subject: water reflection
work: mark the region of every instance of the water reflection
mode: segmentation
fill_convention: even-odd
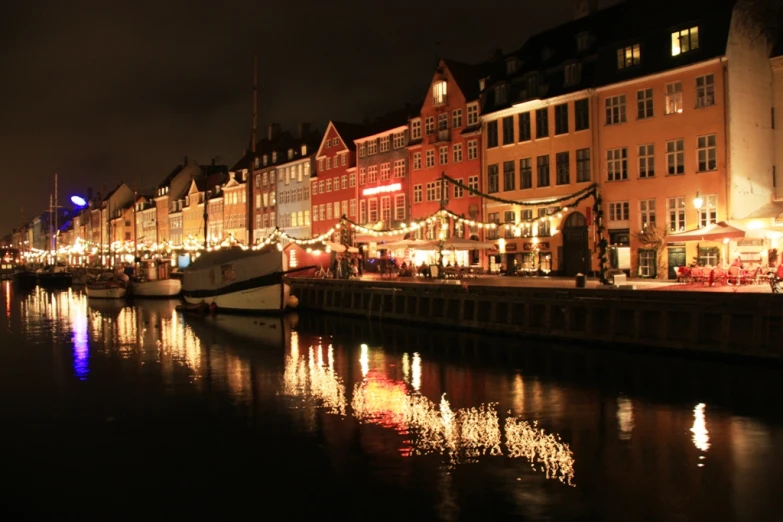
[[[565,484],[573,485],[574,469],[574,456],[569,446],[558,435],[546,433],[537,423],[510,416],[501,422],[496,404],[490,403],[468,408],[453,409],[444,393],[437,404],[420,393],[422,357],[416,352],[413,357],[413,381],[410,388],[405,381],[390,377],[384,366],[377,367],[371,366],[370,348],[365,344],[360,345],[358,357],[362,379],[353,386],[350,403],[350,409],[346,408],[346,388],[343,379],[333,370],[333,346],[328,344],[329,364],[325,365],[323,359],[324,346],[320,344],[308,347],[307,355],[300,354],[299,335],[292,331],[290,352],[286,360],[284,389],[288,395],[317,399],[328,413],[342,416],[348,414],[360,421],[378,425],[406,436],[399,451],[405,457],[435,453],[445,456],[451,465],[473,462],[483,456],[501,456],[526,459],[534,470],[544,473],[547,478],[558,480]],[[401,363],[403,377],[408,373],[405,352]],[[378,359],[382,361],[382,352],[378,351]]]
[[[364,321],[337,323],[334,318],[302,318],[300,329],[291,331],[292,322],[273,319],[183,316],[174,311],[174,303],[148,302],[135,306],[122,302],[92,302],[77,292],[35,292],[10,298],[9,332],[0,344],[0,400],[7,432],[31,424],[27,415],[48,419],[41,404],[51,405],[50,433],[67,423],[75,437],[35,446],[34,451],[67,455],[76,439],[94,441],[97,425],[108,445],[126,448],[110,430],[135,433],[139,464],[150,470],[184,454],[188,462],[169,476],[179,480],[183,469],[197,470],[227,446],[235,446],[239,470],[197,474],[200,481],[244,477],[247,462],[266,466],[264,480],[283,483],[279,470],[292,469],[302,485],[332,498],[347,490],[382,504],[385,509],[417,514],[419,519],[632,520],[775,520],[783,505],[775,487],[783,478],[779,465],[783,433],[767,402],[780,403],[777,379],[760,395],[772,417],[742,412],[718,394],[723,390],[762,389],[758,372],[746,379],[741,368],[729,367],[719,387],[690,396],[673,385],[679,381],[670,360],[657,366],[616,353],[587,354],[548,344],[540,350],[517,349],[499,361],[465,359],[474,349],[440,353],[472,337],[398,326],[385,330]],[[708,381],[682,363],[679,376],[687,389]],[[105,445],[88,460],[92,464],[105,457]],[[477,335],[477,347],[498,341]],[[669,386],[669,394],[649,392],[657,386]],[[326,500],[318,504],[328,515],[333,507]],[[27,438],[20,436],[14,447],[23,447]],[[314,471],[323,460],[326,471]],[[143,456],[157,450],[156,458]]]

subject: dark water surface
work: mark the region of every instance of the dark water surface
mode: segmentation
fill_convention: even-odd
[[[287,320],[222,316],[209,319],[176,314],[173,302],[118,303],[89,301],[78,292],[16,294],[6,282],[0,288],[6,314],[0,320],[0,517],[4,520],[299,520],[358,520],[783,521],[783,385],[780,369],[659,357],[327,317],[291,316]]]

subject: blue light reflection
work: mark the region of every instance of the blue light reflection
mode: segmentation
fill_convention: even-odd
[[[76,377],[82,380],[86,380],[89,372],[89,351],[88,328],[88,320],[86,310],[76,314],[72,319],[72,323],[73,361],[73,367]]]

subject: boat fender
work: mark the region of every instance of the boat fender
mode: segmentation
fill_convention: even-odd
[[[299,299],[296,296],[292,295],[290,295],[288,299],[287,306],[292,309],[298,308],[297,307],[299,303]]]

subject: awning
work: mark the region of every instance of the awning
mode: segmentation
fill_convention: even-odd
[[[666,243],[672,243],[686,241],[722,241],[725,239],[737,239],[746,237],[746,231],[740,228],[731,225],[725,222],[719,222],[705,227],[689,231],[666,235]]]
[[[783,201],[774,201],[764,205],[742,219],[746,219],[748,220],[753,219],[776,218],[782,214],[783,214]]]

